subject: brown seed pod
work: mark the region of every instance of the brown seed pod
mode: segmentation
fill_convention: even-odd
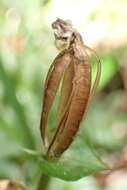
[[[40,126],[42,137],[46,146],[48,155],[54,157],[58,157],[69,147],[77,133],[79,129],[80,125],[87,110],[89,104],[93,96],[99,81],[101,68],[100,62],[94,51],[88,47],[84,45],[81,35],[76,31],[68,21],[64,21],[58,18],[52,25],[53,29],[55,29],[55,41],[60,40],[64,41],[64,46],[62,45],[57,47],[59,50],[66,45],[66,49],[61,52],[57,57],[50,68],[46,79],[44,96],[42,113]],[[55,135],[48,142],[48,134],[47,125],[49,113],[55,97],[56,93],[61,81],[62,77],[63,77],[60,100],[58,108],[57,119],[57,125]],[[89,56],[87,51],[94,53],[97,59],[97,69],[98,69],[95,81],[92,90],[91,87],[91,60]]]
[[[62,121],[61,124],[65,125],[63,126],[61,125],[58,133],[57,134],[56,138],[53,143],[50,147],[49,151],[52,156],[58,156],[65,150],[66,150],[73,140],[78,130],[86,109],[87,107],[89,97],[90,93],[91,81],[91,70],[89,61],[80,60],[76,58],[73,58],[74,63],[75,71],[73,82],[73,86],[72,88],[73,94],[69,108],[64,116]]]

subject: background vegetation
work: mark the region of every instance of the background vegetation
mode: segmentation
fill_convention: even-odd
[[[3,179],[7,178],[16,180],[27,184],[31,189],[35,189],[41,174],[40,168],[33,160],[26,158],[26,154],[23,152],[23,148],[27,148],[42,151],[43,147],[40,135],[39,128],[43,89],[44,80],[49,67],[58,52],[56,50],[53,42],[54,38],[50,25],[53,20],[57,17],[72,20],[75,26],[82,34],[85,43],[96,50],[100,57],[102,62],[102,75],[98,91],[90,108],[86,119],[81,130],[81,134],[87,135],[93,145],[106,163],[118,169],[113,172],[105,172],[99,173],[93,176],[87,177],[75,182],[68,182],[55,178],[51,178],[49,186],[49,190],[57,189],[62,190],[69,190],[74,189],[85,190],[83,189],[97,190],[101,188],[123,190],[127,188],[127,149],[126,145],[127,137],[127,60],[126,44],[127,26],[126,24],[127,16],[126,10],[127,4],[126,0],[118,0],[114,1],[104,0],[87,1],[79,0],[62,1],[54,0],[30,0],[26,1],[10,0],[0,0],[0,178]],[[55,106],[52,115],[49,123],[53,124],[55,117]]]

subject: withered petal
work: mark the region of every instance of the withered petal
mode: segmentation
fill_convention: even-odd
[[[85,49],[90,51],[90,54],[91,52],[94,57],[95,55],[97,67],[97,71],[94,83],[90,93],[89,101],[89,105],[92,99],[99,84],[99,83],[101,76],[101,63],[100,59],[94,50],[89,47],[85,45]]]
[[[43,100],[43,105],[40,124],[40,129],[43,140],[46,147],[48,146],[48,139],[47,135],[48,133],[47,126],[49,113],[55,97],[57,91],[61,80],[63,75],[65,71],[69,65],[71,60],[71,55],[69,51],[63,51],[54,61],[54,63],[52,64],[48,74],[47,77],[45,85],[44,95]]]
[[[48,151],[49,151],[57,136],[61,134],[64,128],[66,120],[68,115],[68,111],[71,104],[71,102],[73,95],[73,86],[74,70],[74,65],[72,60],[64,74],[63,81],[62,80],[61,94],[60,101],[58,106],[57,121],[57,128],[56,132],[48,149]]]

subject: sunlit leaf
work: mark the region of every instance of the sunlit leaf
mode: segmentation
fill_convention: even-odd
[[[26,151],[29,156],[35,160],[40,167],[42,171],[42,173],[47,174],[47,175],[57,177],[68,181],[72,181],[77,180],[81,178],[92,174],[98,171],[109,169],[101,160],[98,156],[94,149],[92,148],[87,139],[85,141],[81,139],[78,138],[75,143],[72,144],[71,148],[70,148],[57,160],[47,159],[41,155],[35,152],[30,151]]]

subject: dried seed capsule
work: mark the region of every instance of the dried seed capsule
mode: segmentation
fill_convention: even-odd
[[[57,19],[52,25],[53,29],[55,29],[55,39],[56,45],[58,45],[57,40],[61,40],[64,42],[64,46],[62,45],[57,47],[59,50],[66,45],[66,49],[59,54],[50,68],[47,77],[45,85],[44,100],[40,126],[42,137],[44,142],[47,149],[47,153],[49,156],[58,157],[69,147],[77,133],[79,129],[80,125],[87,110],[89,104],[97,86],[100,78],[100,72],[101,70],[100,61],[98,61],[98,57],[95,55],[97,59],[97,69],[98,69],[95,81],[91,91],[91,61],[87,53],[87,49],[93,53],[93,50],[84,45],[81,35],[73,28],[70,22],[61,20],[62,19]],[[50,139],[50,142],[48,142],[48,134],[47,125],[49,113],[62,77],[63,77],[60,102],[58,107],[56,132],[53,138]]]
[[[72,142],[79,129],[79,128],[85,112],[86,111],[90,93],[91,83],[91,65],[89,61],[87,60],[79,60],[78,58],[74,57],[73,60],[75,72],[74,74],[73,83],[73,94],[69,108],[67,111],[67,113],[65,114],[60,126],[58,127],[60,128],[58,133],[57,134],[56,138],[50,147],[49,152],[50,155],[55,156],[60,156],[60,154],[64,152]]]

